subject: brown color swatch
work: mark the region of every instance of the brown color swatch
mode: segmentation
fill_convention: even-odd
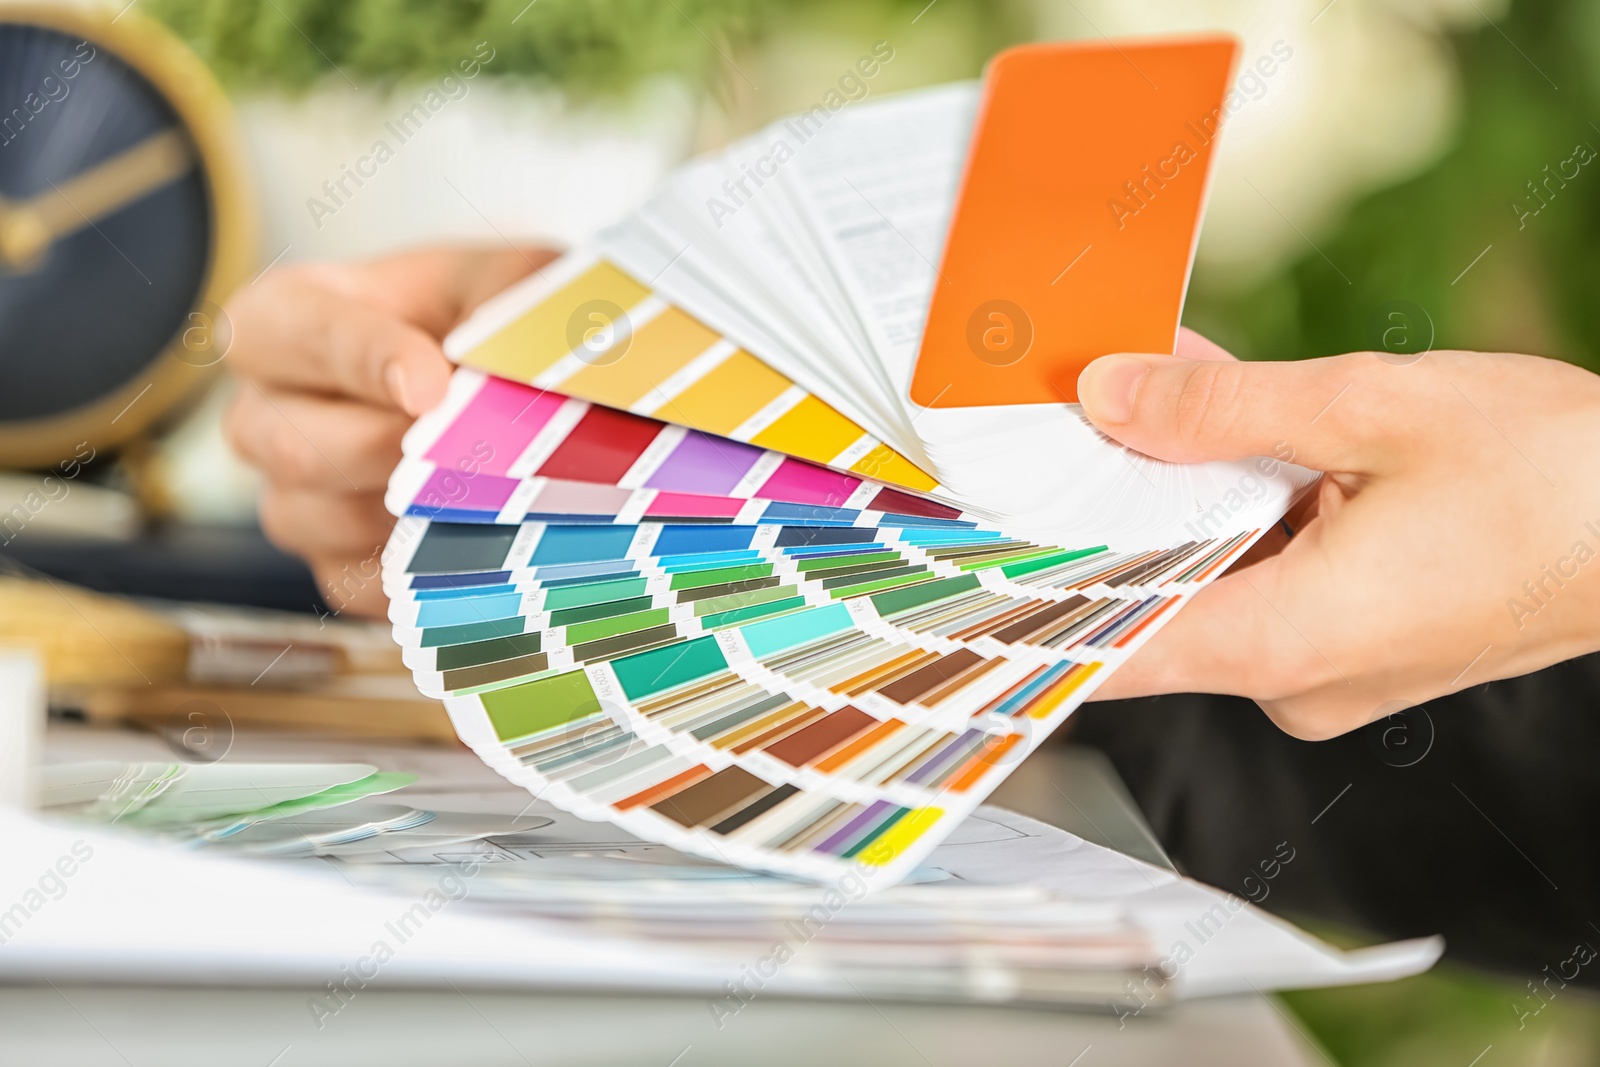
[[[1070,613],[1086,601],[1084,597],[1078,596],[1051,605],[993,633],[993,637],[1002,643],[1009,644],[1018,641],[1043,628],[1052,622]]]
[[[881,688],[878,692],[884,697],[901,704],[910,704],[923,694],[971,668],[982,661],[982,657],[968,649],[961,649]]]
[[[738,766],[730,766],[652,805],[652,810],[690,829],[715,820],[743,806],[750,800],[772,789],[772,785]]]
[[[852,707],[847,706],[764,749],[767,754],[794,767],[801,767],[843,744],[876,724],[878,720]]]

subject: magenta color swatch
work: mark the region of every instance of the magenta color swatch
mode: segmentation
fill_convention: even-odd
[[[517,480],[486,474],[471,474],[441,466],[433,471],[417,494],[414,504],[431,509],[454,509],[499,512],[518,484]]]
[[[758,498],[786,502],[842,507],[862,481],[857,478],[787,457],[773,474],[753,495]]]
[[[474,471],[491,474],[505,474],[511,465],[566,400],[565,396],[496,378],[490,376],[427,452],[425,457],[438,465],[464,472]]]
[[[739,499],[668,492],[659,492],[646,509],[645,517],[656,519],[679,518],[724,518],[731,519],[737,516],[744,502]]]

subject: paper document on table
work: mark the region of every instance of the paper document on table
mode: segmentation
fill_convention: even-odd
[[[333,860],[253,860],[205,857],[80,825],[0,813],[9,858],[0,873],[0,897],[23,902],[7,918],[0,979],[320,984],[386,945],[381,971],[384,984],[627,989],[719,995],[755,947],[768,954],[776,935],[789,950],[767,989],[790,996],[840,996],[868,980],[883,997],[1053,1001],[1138,1011],[1169,998],[1382,980],[1424,970],[1439,956],[1438,938],[1342,953],[1236,899],[1003,809],[982,808],[943,843],[908,885],[831,904],[833,890],[707,865],[503,792],[455,796],[461,814],[526,819],[474,844],[397,842],[398,853],[371,852]],[[940,928],[987,947],[984,982],[975,984],[961,955],[945,955]],[[887,958],[940,968],[916,978],[881,967]],[[400,792],[402,803],[444,809],[451,796]],[[61,871],[66,893],[43,893],[39,872]],[[195,924],[193,900],[228,901]],[[907,943],[893,933],[906,922],[923,931]],[[850,950],[851,943],[878,945],[868,958]]]

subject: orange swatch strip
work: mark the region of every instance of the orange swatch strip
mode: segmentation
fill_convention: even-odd
[[[917,404],[939,408],[1074,401],[1077,373],[1094,358],[1118,351],[1170,353],[1174,346],[1217,134],[1238,43],[1230,36],[1212,35],[1185,39],[1026,45],[1001,53],[991,65],[909,395]]]

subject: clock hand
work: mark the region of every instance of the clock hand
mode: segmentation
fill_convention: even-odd
[[[14,268],[26,268],[34,264],[52,242],[111,214],[185,174],[193,164],[193,153],[182,130],[169,128],[67,180],[21,203],[0,201],[0,258]]]
[[[13,201],[0,196],[0,265],[15,269],[25,269],[38,259],[39,255],[49,243],[49,236],[43,224],[36,215],[19,209]]]

